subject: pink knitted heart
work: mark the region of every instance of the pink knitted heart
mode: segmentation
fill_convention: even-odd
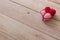
[[[46,13],[44,16],[44,19],[42,20],[46,21],[52,18],[51,14],[50,13]]]
[[[52,17],[50,13],[46,13],[44,16],[44,18],[50,19]]]

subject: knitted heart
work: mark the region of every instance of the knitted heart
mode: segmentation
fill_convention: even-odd
[[[43,21],[47,21],[48,20],[52,17],[50,13],[46,13],[44,16],[44,17]]]
[[[50,12],[53,17],[56,13],[56,10],[54,9],[50,9]]]
[[[40,12],[42,16],[43,15],[46,13],[45,10],[43,10]]]
[[[46,13],[49,13],[50,11],[50,7],[46,7],[45,9]]]
[[[44,18],[50,19],[52,17],[50,13],[46,13],[44,16]]]
[[[49,20],[51,18],[56,14],[56,10],[49,7],[47,7],[40,12],[42,16],[42,20],[45,21]]]

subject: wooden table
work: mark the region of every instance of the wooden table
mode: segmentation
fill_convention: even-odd
[[[55,1],[53,2],[49,0],[1,0],[0,3],[0,40],[60,40],[60,4],[57,3],[59,2],[55,3]],[[46,22],[43,22],[41,19],[41,15],[39,14],[40,10],[44,8],[45,6],[49,6],[56,9],[57,12],[54,18]]]

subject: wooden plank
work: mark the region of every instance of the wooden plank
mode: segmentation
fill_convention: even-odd
[[[41,15],[36,12],[33,11],[22,6],[20,6],[13,3],[12,2],[5,0],[5,1],[3,0],[0,2],[0,12],[5,15],[9,16],[10,17],[20,22],[24,23],[25,24],[37,30],[39,30],[41,32],[45,33],[46,34],[56,39],[60,39],[60,27],[59,27],[60,25],[58,24],[57,23],[60,23],[60,22],[57,21],[52,19],[51,21],[48,22],[46,24],[41,20]],[[6,2],[4,3],[4,2]],[[55,22],[56,21],[56,22]],[[56,23],[57,22],[57,23]],[[52,25],[53,24],[53,25]]]
[[[0,14],[0,39],[2,40],[6,40],[4,39],[8,40],[58,40],[56,39],[55,39],[51,37],[40,32],[34,29],[29,27],[26,25],[16,21],[12,19],[7,16]],[[2,36],[1,37],[1,35],[2,35]],[[4,38],[4,36],[5,36],[5,37]],[[6,38],[7,36],[7,39]]]

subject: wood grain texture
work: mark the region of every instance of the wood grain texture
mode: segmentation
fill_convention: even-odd
[[[28,0],[18,0],[16,2],[20,4],[20,3],[23,4],[24,6],[21,5],[18,5],[10,1],[10,0],[2,0],[0,1],[0,14],[2,14],[3,17],[1,17],[1,22],[0,23],[2,27],[1,27],[1,30],[3,29],[3,31],[0,32],[8,33],[6,35],[8,34],[8,37],[10,37],[10,35],[13,36],[10,39],[8,39],[9,40],[13,38],[13,40],[16,40],[17,39],[17,40],[57,40],[60,39],[60,22],[53,19],[52,19],[51,20],[45,23],[41,20],[41,15],[39,13],[35,12],[35,11],[38,11],[39,12],[42,8],[49,4],[49,6],[55,7],[54,8],[56,8],[57,11],[57,14],[56,14],[57,16],[56,17],[57,17],[57,19],[60,18],[59,15],[60,12],[58,10],[60,10],[59,8],[59,5],[52,3],[50,4],[50,2],[46,1],[44,2],[41,0],[38,1],[38,0],[33,1],[33,0],[30,0],[28,1]],[[4,15],[6,15],[7,16],[5,20],[5,16]],[[27,6],[28,8],[24,7],[24,6]],[[32,11],[32,9],[35,10],[35,11]],[[18,22],[16,22],[14,20],[18,21]],[[1,33],[1,35],[5,35]],[[43,5],[40,5],[40,4],[43,4]],[[31,8],[31,9],[28,9],[28,8]],[[56,7],[55,5],[57,5]],[[10,18],[12,18],[11,20]],[[28,26],[26,27],[26,25]],[[35,35],[36,33],[37,35]],[[38,36],[37,38],[36,36]],[[1,39],[4,40],[4,39]],[[11,17],[9,18],[9,17]],[[22,23],[24,23],[22,24]],[[12,28],[10,29],[10,28]],[[4,30],[6,30],[4,31]],[[32,31],[32,30],[34,30]],[[36,31],[38,31],[36,32]],[[38,32],[40,32],[38,33]],[[40,33],[42,33],[40,34]],[[44,37],[44,36],[46,36]],[[5,38],[3,37],[3,38]],[[40,37],[42,37],[40,38]],[[15,1],[15,0],[14,0]],[[53,4],[54,4],[54,5]],[[9,19],[9,20],[8,20]],[[13,20],[12,19],[13,19]],[[60,19],[59,19],[60,20]],[[6,20],[7,20],[7,21]],[[39,35],[39,36],[38,35]],[[24,39],[23,39],[24,38]]]
[[[47,6],[49,6],[55,9],[56,9],[57,13],[56,15],[58,20],[60,20],[59,17],[60,10],[59,12],[60,8],[60,5],[59,5],[48,0],[43,0],[45,1],[41,0],[28,0],[30,1],[26,0],[11,0],[9,1],[13,1],[17,4],[20,5],[24,6],[23,5],[29,8],[30,9],[31,9],[37,12],[38,12],[42,11],[40,10]],[[55,0],[57,1],[59,0]]]
[[[60,0],[48,0],[54,2],[55,3],[60,4]]]
[[[21,5],[22,4],[22,5],[25,5],[27,7],[31,8],[30,8],[39,12],[42,8],[46,6],[50,6],[56,9],[57,10],[57,13],[55,17],[55,19],[57,19],[57,20],[54,20],[53,19],[52,20],[46,23],[47,25],[50,26],[50,28],[47,27],[46,28],[44,28],[45,26],[43,27],[44,30],[48,31],[49,34],[53,34],[55,36],[56,35],[60,39],[60,35],[59,34],[60,34],[60,16],[59,16],[60,14],[59,13],[60,13],[59,9],[60,10],[60,5],[51,2],[47,0],[44,1],[43,0],[29,0],[29,1],[28,0],[12,0],[18,3]],[[35,24],[36,27],[36,24],[41,24],[42,22],[40,23],[38,22],[38,23],[36,23],[36,24],[35,23],[36,21],[39,21],[37,20],[35,21],[33,24]],[[42,28],[40,27],[41,25],[40,26],[38,25],[38,27],[36,29],[40,30],[39,27]],[[53,26],[53,29],[52,29]],[[34,15],[34,14],[33,14]],[[36,18],[37,19],[37,18]],[[35,19],[34,20],[35,20]],[[26,23],[26,22],[25,22]],[[27,23],[28,24],[28,23]],[[30,24],[29,24],[30,25]],[[34,28],[35,28],[35,27]],[[49,30],[49,31],[48,30]]]
[[[12,19],[7,16],[0,14],[0,39],[3,40],[58,40],[51,37],[40,32],[32,28],[31,28],[28,26],[19,22]]]

